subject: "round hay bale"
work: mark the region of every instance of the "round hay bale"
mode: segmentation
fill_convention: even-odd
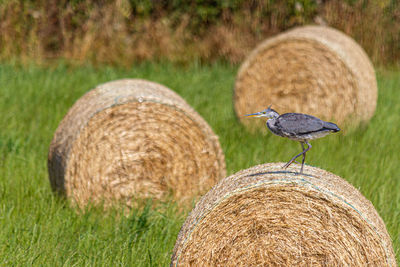
[[[390,238],[383,222],[371,203],[358,190],[341,178],[333,174],[315,167],[305,166],[304,174],[297,173],[299,165],[290,167],[284,172],[281,167],[285,163],[270,163],[243,170],[222,180],[209,191],[197,204],[186,220],[180,231],[172,256],[171,266],[396,266],[395,258]]]
[[[224,156],[217,137],[205,120],[176,93],[159,84],[143,80],[125,79],[103,84],[88,92],[75,103],[61,122],[55,134],[49,149],[48,164],[49,176],[52,188],[65,194],[80,206],[85,206],[88,202],[108,204],[112,201],[121,201],[131,205],[132,198],[151,198],[164,199],[172,194],[173,198],[182,202],[188,200],[207,191],[221,178],[226,175]]]
[[[377,97],[377,83],[373,66],[364,50],[352,39],[340,31],[328,27],[318,26],[308,26],[295,28],[262,42],[248,57],[240,68],[235,83],[234,104],[237,115],[245,125],[254,125],[254,121],[244,119],[243,115],[260,111],[266,108],[270,104],[282,113],[295,112],[310,114],[326,120],[331,120],[343,126],[343,124],[356,126],[360,123],[368,121],[373,115],[376,107]],[[264,126],[261,121],[256,123],[256,127]]]

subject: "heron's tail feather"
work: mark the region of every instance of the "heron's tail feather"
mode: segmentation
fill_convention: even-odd
[[[330,122],[326,122],[324,126],[327,129],[333,132],[337,132],[341,130],[340,129],[335,123]]]

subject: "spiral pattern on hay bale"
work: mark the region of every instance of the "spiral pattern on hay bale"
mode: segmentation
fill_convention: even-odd
[[[144,80],[126,79],[102,84],[87,93],[76,102],[62,121],[56,131],[50,147],[48,161],[49,177],[53,189],[61,192],[72,198],[80,207],[90,202],[108,204],[114,201],[122,201],[131,207],[133,198],[153,198],[164,199],[172,195],[174,199],[184,202],[206,191],[226,174],[224,156],[217,137],[205,120],[178,95],[162,85]]]
[[[371,203],[358,190],[341,178],[333,174],[315,167],[305,166],[304,174],[297,173],[299,165],[290,167],[285,171],[281,168],[284,163],[270,163],[249,168],[223,179],[208,192],[197,204],[186,220],[180,231],[172,256],[171,266],[396,266],[391,240],[383,222]]]
[[[376,107],[377,97],[377,83],[373,66],[364,50],[352,39],[340,31],[328,27],[318,26],[306,26],[293,29],[268,39],[262,43],[252,52],[241,66],[235,83],[234,104],[237,115],[244,124],[248,126],[255,124],[243,118],[243,115],[260,111],[271,105],[281,113],[296,112],[310,114],[326,120],[332,120],[341,125],[349,125],[356,126],[363,122],[367,122],[373,115]],[[263,122],[257,122],[256,126],[250,127],[261,127]]]

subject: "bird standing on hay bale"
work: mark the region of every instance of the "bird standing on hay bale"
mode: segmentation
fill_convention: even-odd
[[[270,131],[276,135],[283,137],[286,137],[292,140],[299,141],[302,147],[303,151],[295,156],[282,167],[285,169],[293,163],[299,156],[303,156],[300,173],[303,173],[303,168],[305,161],[306,154],[312,147],[308,141],[326,136],[327,134],[340,131],[340,128],[335,124],[331,122],[326,122],[320,119],[310,115],[299,113],[287,113],[280,115],[269,106],[268,108],[260,112],[245,115],[249,117],[264,117],[268,118],[266,124]],[[305,150],[304,144],[308,146]]]

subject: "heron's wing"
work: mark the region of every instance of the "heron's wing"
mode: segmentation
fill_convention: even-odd
[[[325,130],[325,122],[313,116],[305,114],[297,113],[287,113],[282,115],[277,118],[276,125],[284,132],[289,135],[304,134]]]

